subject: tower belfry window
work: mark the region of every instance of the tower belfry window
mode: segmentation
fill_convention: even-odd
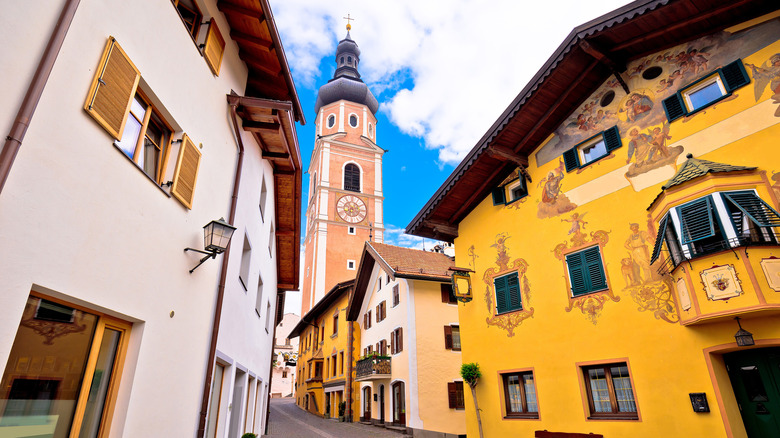
[[[344,190],[359,192],[361,191],[360,184],[360,170],[357,165],[350,163],[345,166],[344,171]]]

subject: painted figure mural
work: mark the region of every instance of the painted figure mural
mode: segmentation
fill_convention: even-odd
[[[540,218],[548,218],[557,216],[575,209],[577,205],[571,202],[568,198],[562,191],[562,182],[565,172],[564,173],[565,166],[563,160],[561,159],[557,168],[549,172],[547,176],[540,181],[537,186],[541,188],[542,198],[538,205],[538,211],[537,216]]]
[[[776,104],[780,104],[780,53],[776,53],[769,58],[762,66],[756,66],[753,64],[745,64],[746,67],[750,69],[752,75],[755,83],[754,88],[756,102],[760,99],[768,85],[772,94],[771,97]],[[780,118],[780,106],[777,107],[774,115]]]

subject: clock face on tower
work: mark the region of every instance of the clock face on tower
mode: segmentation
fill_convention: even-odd
[[[358,223],[364,220],[367,212],[367,208],[364,202],[360,198],[353,195],[347,195],[340,198],[337,202],[337,211],[340,217],[345,221],[351,223]]]

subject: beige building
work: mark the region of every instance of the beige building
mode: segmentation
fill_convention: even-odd
[[[295,391],[296,377],[296,367],[298,352],[298,346],[299,338],[289,338],[290,333],[301,319],[299,315],[292,313],[286,313],[276,328],[276,334],[274,344],[274,364],[272,372],[271,398],[292,397]]]
[[[360,332],[359,345],[354,350],[360,354],[355,367],[355,399],[363,422],[411,432],[414,436],[433,437],[450,437],[465,436],[464,385],[460,375],[461,357],[457,302],[452,293],[451,278],[454,259],[444,254],[399,247],[366,241],[348,311],[348,320],[356,321]]]

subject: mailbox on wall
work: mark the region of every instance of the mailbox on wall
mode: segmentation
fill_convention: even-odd
[[[689,394],[693,409],[694,412],[701,413],[711,412],[710,411],[707,400],[706,393],[691,393]]]

